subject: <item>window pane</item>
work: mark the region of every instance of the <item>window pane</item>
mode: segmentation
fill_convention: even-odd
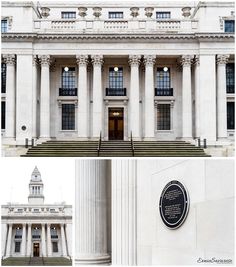
[[[114,67],[110,67],[112,68],[109,68],[109,88],[118,89],[124,88],[123,87],[123,68],[121,67],[118,68],[118,71],[114,71]]]
[[[71,88],[75,88],[76,79],[75,74],[75,69],[74,67],[70,67],[68,71],[65,71],[63,67],[62,70],[62,88],[66,88],[70,89]]]
[[[1,65],[1,93],[6,93],[6,65],[7,64],[3,63]]]
[[[123,17],[123,12],[109,12],[109,18],[114,18],[112,19],[117,18],[115,19],[119,18],[122,19]]]
[[[61,17],[65,19],[75,19],[76,17],[76,12],[61,12]]]
[[[162,89],[169,89],[170,87],[170,70],[169,67],[167,71],[162,70],[164,69],[163,68],[157,68],[157,88]]]
[[[227,129],[231,130],[235,129],[235,103],[233,102],[227,102]]]
[[[233,20],[225,20],[225,32],[235,32],[235,21]]]
[[[227,93],[234,93],[235,89],[234,91],[235,81],[235,71],[234,73],[235,68],[234,63],[231,63],[226,65],[226,79]]]
[[[73,104],[62,104],[62,130],[75,130],[75,105]]]
[[[6,106],[5,101],[2,101],[1,104],[1,129],[5,129],[5,115],[6,117],[5,110]]]
[[[170,110],[170,104],[159,104],[157,108],[157,129],[160,130],[170,130],[170,119],[171,121],[170,115],[171,117]]]
[[[15,242],[15,250],[16,254],[18,252],[20,252],[20,250],[21,242]]]
[[[171,17],[170,14],[170,12],[156,12],[156,18],[159,19],[167,19]]]
[[[3,33],[7,32],[7,20],[1,20],[1,32]]]
[[[52,242],[53,246],[53,252],[56,253],[58,252],[58,243],[56,242]]]

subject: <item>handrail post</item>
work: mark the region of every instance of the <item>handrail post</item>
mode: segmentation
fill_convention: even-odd
[[[132,135],[132,130],[131,133],[131,143],[132,155],[134,158],[134,147]]]
[[[97,156],[99,157],[100,152],[101,140],[101,132],[100,130],[100,134],[99,141],[97,151]]]

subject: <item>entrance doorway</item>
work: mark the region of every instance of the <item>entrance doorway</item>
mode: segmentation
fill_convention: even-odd
[[[123,140],[124,136],[124,109],[122,108],[109,108],[108,117],[109,115],[109,140]]]
[[[39,257],[40,253],[39,252],[40,250],[39,243],[34,243],[33,246],[33,256],[35,257]]]

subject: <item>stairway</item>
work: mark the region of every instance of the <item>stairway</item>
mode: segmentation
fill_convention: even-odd
[[[130,141],[102,141],[101,143],[99,156],[102,157],[131,157],[133,156],[132,152],[131,143]]]
[[[44,261],[42,257],[31,257],[29,263],[30,266],[43,266],[44,265]]]
[[[42,265],[49,266],[71,266],[72,264],[72,260],[67,258],[61,257],[43,257],[45,258],[39,257],[10,257],[3,260],[2,259],[1,265],[4,266],[44,266]]]

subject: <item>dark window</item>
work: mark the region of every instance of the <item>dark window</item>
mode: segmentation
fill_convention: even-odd
[[[75,19],[76,17],[76,12],[61,12],[61,18],[66,19]]]
[[[70,67],[69,69],[68,67],[68,71],[65,71],[64,67],[62,70],[62,88],[66,88],[70,89],[71,88],[75,88],[76,79],[75,78],[75,69],[74,67]]]
[[[170,69],[168,68],[167,72],[166,70],[165,72],[163,68],[157,68],[157,88],[160,89],[169,89],[170,87]]]
[[[116,72],[114,69],[114,67],[110,67],[112,68],[109,68],[109,88],[118,89],[124,88],[123,87],[123,68],[121,67],[120,66]]]
[[[38,227],[34,227],[32,230],[32,238],[37,238],[35,239],[40,238],[41,232],[40,228]],[[35,212],[35,209],[34,210]]]
[[[123,12],[109,12],[109,18],[114,19],[123,19]]]
[[[6,117],[5,112],[6,106],[5,101],[2,101],[1,104],[1,129],[5,129],[5,115]]]
[[[234,93],[235,91],[234,87],[235,85],[235,67],[234,63],[230,63],[226,65],[226,81],[227,93]]]
[[[21,242],[15,242],[15,253],[19,253],[20,252]]]
[[[235,103],[233,102],[227,102],[227,129],[232,130],[236,129],[235,128]]]
[[[57,231],[56,227],[53,227],[49,230],[51,230],[51,238],[58,238]]]
[[[225,32],[235,32],[235,21],[233,20],[225,20],[225,25],[224,23],[225,27]]]
[[[62,104],[62,130],[75,130],[75,105],[73,104]]]
[[[6,93],[6,65],[7,64],[3,63],[1,65],[1,93]]]
[[[158,104],[157,109],[157,130],[170,130],[171,120],[170,108],[170,104]]]
[[[58,243],[56,242],[52,242],[53,248],[53,252],[56,253],[58,252]]]
[[[7,20],[3,19],[5,20],[1,20],[1,31],[2,33],[6,33],[7,31]]]
[[[22,235],[22,228],[18,227],[16,229],[16,236],[21,237]]]
[[[156,12],[156,18],[159,19],[169,19],[171,17],[171,13],[169,12]]]

